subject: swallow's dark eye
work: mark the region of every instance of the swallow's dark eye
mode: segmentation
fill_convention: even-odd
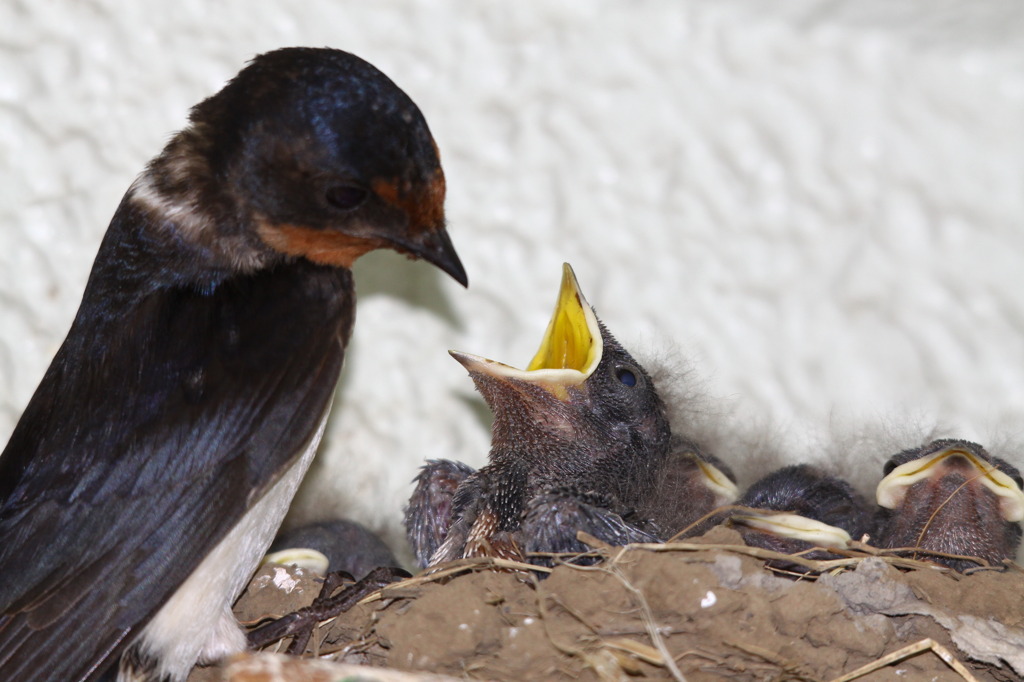
[[[892,472],[896,468],[896,464],[893,460],[889,460],[883,467],[883,476],[886,476]]]
[[[1020,489],[1024,490],[1024,478],[1023,478],[1019,475],[1013,477],[1013,479],[1016,484]]]
[[[360,205],[366,200],[368,193],[366,189],[355,185],[339,185],[328,188],[325,195],[328,202],[335,208],[346,211],[354,209]]]
[[[636,375],[630,370],[624,367],[616,368],[616,376],[621,383],[627,386],[631,387],[636,385],[637,381]]]

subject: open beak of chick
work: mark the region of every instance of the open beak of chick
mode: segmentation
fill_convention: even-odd
[[[968,448],[955,446],[944,448],[924,457],[907,462],[893,469],[879,484],[876,490],[877,503],[881,506],[892,510],[902,506],[907,490],[913,485],[921,481],[940,481],[948,472],[958,469],[968,477],[968,485],[972,487],[979,486],[991,492],[997,498],[1000,512],[1004,520],[1012,523],[1024,520],[1024,493],[1014,480]]]
[[[449,351],[452,356],[466,367],[486,397],[483,385],[489,378],[507,386],[519,386],[521,393],[531,393],[529,387],[539,387],[561,402],[570,402],[572,389],[581,387],[594,372],[601,360],[604,345],[600,326],[593,310],[584,297],[571,267],[564,263],[562,281],[556,305],[539,349],[524,371],[505,364],[467,353]]]

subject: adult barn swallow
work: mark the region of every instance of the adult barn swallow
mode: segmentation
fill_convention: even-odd
[[[0,459],[0,680],[92,680],[104,675],[123,653],[120,676],[182,681],[196,661],[209,661],[243,648],[245,640],[229,609],[266,551],[321,438],[354,319],[353,260],[372,249],[389,248],[431,262],[465,285],[467,278],[444,227],[444,178],[434,141],[420,111],[405,93],[369,63],[332,49],[287,48],[258,56],[221,90],[192,109],[188,127],[176,134],[127,191],[102,241],[77,316]]]
[[[878,485],[876,495],[880,509],[876,523],[876,545],[885,548],[909,547],[980,558],[997,565],[1004,559],[1013,558],[1021,540],[1021,521],[1024,517],[1024,485],[1019,471],[1008,463],[987,453],[980,445],[963,440],[941,439],[921,447],[907,450],[894,455],[884,467],[885,478]],[[977,562],[922,554],[928,560],[962,571],[978,566]]]
[[[633,521],[631,511],[652,489],[669,447],[669,428],[665,409],[648,374],[608,332],[584,298],[569,265],[565,266],[557,305],[538,352],[525,371],[466,353],[451,352],[468,370],[476,386],[494,413],[489,463],[477,472],[463,465],[432,461],[421,474],[406,516],[407,533],[420,564],[430,565],[453,559],[484,555],[520,559],[530,552],[581,551],[587,549],[575,539],[580,528],[608,542],[657,541],[649,531]]]

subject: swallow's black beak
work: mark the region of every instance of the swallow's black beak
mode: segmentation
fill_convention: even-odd
[[[435,231],[423,233],[424,237],[409,245],[410,251],[416,256],[434,265],[449,275],[464,287],[468,287],[468,280],[466,272],[445,228],[441,227]]]

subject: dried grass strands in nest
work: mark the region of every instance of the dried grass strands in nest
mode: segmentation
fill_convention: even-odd
[[[364,604],[382,600],[407,596],[403,593],[431,583],[438,582],[459,574],[487,570],[497,570],[542,573],[550,573],[552,569],[527,563],[492,557],[474,557],[449,562],[427,569],[421,573],[386,586],[362,599],[359,603]]]
[[[580,657],[595,671],[602,680],[615,680],[626,679],[626,672],[640,672],[632,669],[630,655],[650,664],[665,668],[676,682],[687,682],[668,649],[643,592],[629,581],[616,564],[610,563],[605,565],[587,566],[565,564],[573,570],[601,572],[615,577],[637,602],[646,631],[654,647],[625,638],[600,638],[597,645],[584,649],[558,642],[547,632],[549,641],[560,651],[568,655]],[[547,595],[542,595],[538,588],[538,609],[546,629],[548,621],[546,601]],[[560,603],[563,609],[598,637],[598,631],[577,613]]]
[[[876,671],[904,660],[925,651],[930,650],[965,680],[969,682],[979,682],[961,662],[944,646],[930,638],[927,638],[893,652],[838,678],[835,678],[829,682],[850,682]]]
[[[973,560],[979,562],[979,566],[969,572],[984,570],[1001,570],[1005,565],[1014,566],[1013,562],[1005,561],[1000,566],[991,566],[983,559],[950,554],[918,548],[903,548],[881,549],[856,541],[847,549],[813,547],[800,553],[790,554],[739,544],[723,544],[688,542],[642,543],[614,547],[581,531],[577,537],[583,543],[595,549],[598,554],[605,555],[610,562],[618,561],[622,555],[630,551],[675,552],[694,552],[712,550],[724,551],[753,557],[761,560],[787,562],[807,569],[811,572],[818,574],[855,568],[866,559],[876,558],[897,568],[939,571],[945,573],[955,573],[952,569],[922,560],[899,556],[903,553],[926,554],[930,556]],[[802,554],[814,551],[826,551],[844,557],[839,559],[819,560],[805,558]],[[568,558],[575,555],[562,555]]]

